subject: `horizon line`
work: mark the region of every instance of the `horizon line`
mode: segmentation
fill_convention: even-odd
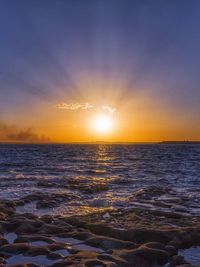
[[[70,142],[52,141],[53,142],[48,141],[48,142],[43,141],[38,142],[40,141],[0,141],[0,144],[18,144],[20,145],[25,144],[29,145],[33,144],[44,145],[63,144],[171,144],[169,143],[174,144],[200,144],[200,140],[163,140],[161,141],[81,141],[74,141]]]

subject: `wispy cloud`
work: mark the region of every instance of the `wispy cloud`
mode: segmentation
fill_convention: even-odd
[[[68,103],[63,102],[58,104],[55,107],[62,110],[70,110],[75,111],[81,109],[83,110],[92,109],[92,108],[104,110],[106,112],[110,114],[108,115],[113,115],[116,110],[116,108],[108,106],[96,106],[87,102],[83,102],[79,103],[80,102]]]
[[[78,103],[79,102],[75,103],[60,103],[55,106],[59,109],[70,110],[76,110],[81,109],[85,110],[93,108],[93,105],[92,105],[87,102],[83,103]]]
[[[104,110],[108,112],[108,113],[112,115],[116,110],[117,109],[112,107],[106,106],[102,106],[102,110]]]
[[[36,133],[32,128],[20,129],[18,127],[4,123],[5,122],[0,122],[0,141],[21,142],[47,142],[51,140],[49,138],[45,136],[41,136]]]

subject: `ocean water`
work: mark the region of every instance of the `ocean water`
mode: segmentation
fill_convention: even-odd
[[[159,207],[158,203],[163,202],[167,203],[177,212],[182,212],[191,214],[200,215],[200,145],[141,144],[118,145],[112,144],[85,144],[81,145],[73,144],[69,145],[65,144],[39,145],[22,145],[0,144],[0,199],[18,200],[35,193],[50,194],[72,195],[74,198],[64,201],[60,201],[58,205],[51,206],[37,209],[37,201],[33,201],[23,206],[19,207],[18,212],[29,211],[43,213],[61,213],[68,214],[87,213],[96,209],[103,208],[117,208],[122,207],[127,209],[135,206],[139,206],[145,209]]]

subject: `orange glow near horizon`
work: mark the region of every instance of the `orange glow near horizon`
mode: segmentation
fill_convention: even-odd
[[[180,117],[178,112],[176,112],[164,102],[160,100],[158,95],[151,95],[151,89],[147,88],[140,91],[136,90],[137,94],[126,93],[125,87],[123,83],[111,81],[98,81],[91,82],[84,80],[80,82],[82,90],[77,92],[77,96],[63,94],[57,99],[53,99],[49,101],[38,101],[29,106],[29,108],[20,106],[16,112],[9,117],[9,125],[14,125],[13,129],[25,129],[32,128],[35,133],[40,136],[47,136],[53,142],[95,142],[99,141],[114,142],[154,142],[166,140],[199,140],[200,128],[198,133],[196,122],[190,113]],[[56,108],[56,103],[67,102],[65,109]],[[69,105],[75,103],[77,105]],[[196,129],[195,133],[192,129]],[[2,141],[10,141],[6,139]]]

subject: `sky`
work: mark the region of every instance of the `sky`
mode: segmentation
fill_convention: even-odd
[[[200,140],[200,77],[199,73],[200,67],[200,1],[174,0],[163,1],[157,0],[61,0],[0,0],[0,141],[21,142],[89,142],[103,141],[122,142],[150,142],[166,140]]]

